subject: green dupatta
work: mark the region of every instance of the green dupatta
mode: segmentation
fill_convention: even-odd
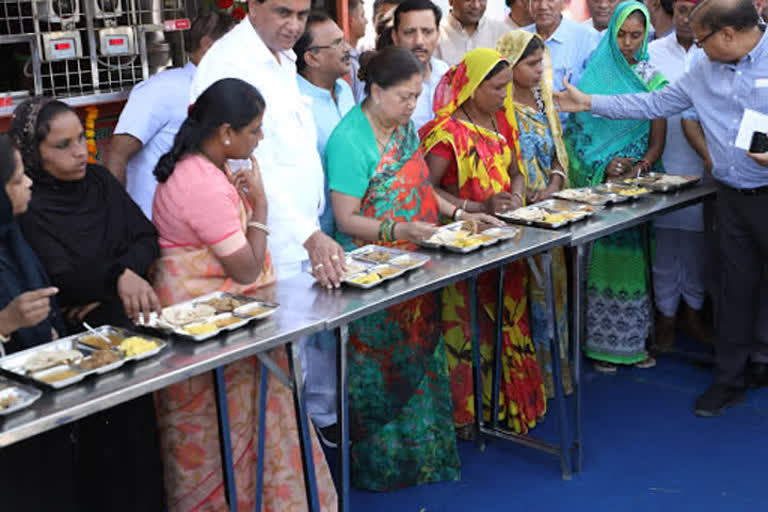
[[[616,7],[607,31],[588,63],[578,87],[583,92],[590,94],[608,94],[612,95],[648,92],[662,88],[668,83],[661,73],[656,72],[644,80],[637,70],[648,65],[648,36],[650,28],[650,16],[645,6],[637,1],[624,1]],[[596,117],[587,111],[570,115],[564,131],[570,163],[569,176],[572,186],[578,187],[595,185],[603,182],[606,165],[615,157],[622,157],[640,159],[647,149],[650,130],[650,121],[640,120],[612,120]],[[645,39],[636,56],[637,64],[631,67],[618,47],[617,34],[628,17],[637,10],[645,14],[646,26]]]

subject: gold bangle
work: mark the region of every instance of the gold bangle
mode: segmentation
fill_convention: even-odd
[[[256,221],[251,221],[247,223],[247,227],[250,227],[258,229],[262,231],[267,235],[271,233],[266,225]]]

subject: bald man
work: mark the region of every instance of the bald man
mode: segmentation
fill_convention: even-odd
[[[690,18],[695,44],[703,49],[709,59],[700,62],[673,84],[653,93],[612,96],[586,95],[567,83],[567,91],[556,94],[561,110],[572,112],[589,111],[610,119],[651,119],[666,118],[695,106],[708,143],[713,165],[713,175],[718,185],[717,205],[719,217],[718,239],[721,277],[719,323],[714,384],[696,400],[694,411],[697,416],[718,416],[726,408],[744,400],[749,365],[755,366],[750,373],[764,375],[768,364],[768,346],[753,335],[758,307],[759,277],[768,258],[768,187],[768,153],[751,153],[736,146],[736,136],[746,108],[768,116],[768,37],[751,0],[704,0],[693,9]]]

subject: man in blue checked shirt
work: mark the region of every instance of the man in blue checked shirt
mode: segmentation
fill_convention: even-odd
[[[750,360],[750,354],[766,353],[766,346],[758,346],[754,335],[761,270],[768,257],[768,158],[768,152],[753,154],[734,146],[744,111],[748,109],[768,115],[768,39],[751,0],[702,0],[690,15],[696,45],[704,50],[708,57],[697,64],[674,84],[653,93],[613,96],[589,96],[567,83],[567,90],[556,95],[560,109],[569,112],[589,111],[607,118],[644,119],[667,118],[693,106],[697,111],[708,143],[713,165],[713,174],[718,183],[719,246],[722,281],[714,384],[695,401],[695,413],[699,416],[717,416],[726,408],[742,401],[747,385],[766,385],[768,368],[765,362]]]

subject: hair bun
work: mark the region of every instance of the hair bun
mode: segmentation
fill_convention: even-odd
[[[364,82],[368,82],[369,77],[369,73],[368,68],[370,63],[373,59],[378,53],[378,52],[374,50],[370,50],[365,52],[360,55],[359,60],[360,66],[357,73],[357,77],[359,81]]]

